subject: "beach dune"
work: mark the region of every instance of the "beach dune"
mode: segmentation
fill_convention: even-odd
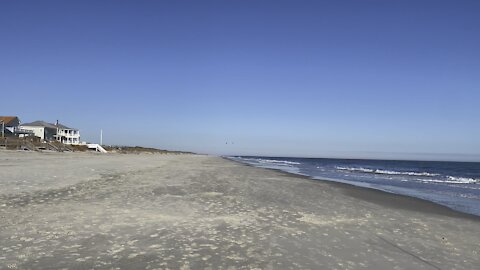
[[[197,155],[149,154],[37,153],[0,151],[0,269],[281,269],[477,269],[480,264],[480,218],[459,212],[422,200],[341,184],[315,180],[276,171],[252,167],[217,157]]]

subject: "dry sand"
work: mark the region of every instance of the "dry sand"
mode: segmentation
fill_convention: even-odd
[[[420,200],[351,186],[307,179],[276,171],[251,167],[216,157],[188,155],[100,155],[89,153],[29,153],[10,151],[0,151],[0,269],[247,269],[480,269],[480,218],[455,212],[444,207]]]

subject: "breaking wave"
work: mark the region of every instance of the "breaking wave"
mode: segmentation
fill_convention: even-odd
[[[424,176],[429,177],[440,176],[440,174],[431,173],[425,172],[405,172],[384,170],[378,169],[374,169],[359,167],[346,167],[336,166],[335,168],[338,170],[354,172],[370,173],[375,174],[395,175],[418,176]],[[480,179],[464,177],[446,176],[445,179],[436,179],[420,178],[416,179],[417,181],[426,182],[438,183],[461,184],[471,184],[480,183]]]
[[[479,179],[468,178],[458,177],[447,176],[447,179],[442,180],[440,179],[417,179],[418,181],[425,182],[439,183],[458,184],[472,184],[479,183],[480,181]]]
[[[280,164],[295,165],[299,165],[302,164],[298,162],[286,161],[278,160],[262,159],[258,159],[256,160],[260,163],[269,163]]]
[[[335,168],[338,170],[352,171],[354,172],[373,173],[378,174],[395,175],[399,175],[420,176],[438,176],[439,174],[430,173],[426,172],[406,172],[394,171],[378,169],[373,169],[358,167],[346,167],[336,166]]]
[[[449,179],[449,183],[453,182],[458,183],[480,183],[480,179],[469,178],[465,177],[461,177],[447,176],[447,179]]]

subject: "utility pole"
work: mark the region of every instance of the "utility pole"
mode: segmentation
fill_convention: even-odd
[[[4,120],[0,120],[2,123],[2,138],[6,137],[4,135],[5,125]]]
[[[100,135],[100,145],[103,145],[103,131],[101,128]]]

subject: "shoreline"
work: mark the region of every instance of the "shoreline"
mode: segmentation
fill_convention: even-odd
[[[123,155],[193,155],[215,157],[247,167],[272,171],[294,177],[303,179],[317,183],[317,182],[327,184],[341,189],[343,193],[356,198],[378,204],[386,207],[397,208],[414,211],[468,219],[478,221],[480,221],[480,216],[478,215],[460,211],[439,203],[425,199],[403,194],[399,194],[371,187],[358,186],[354,184],[341,182],[334,179],[316,178],[306,175],[291,173],[280,169],[257,167],[253,165],[234,160],[224,156],[208,155],[175,151],[157,152],[152,152],[144,151],[142,152],[109,152],[108,156]],[[76,155],[74,154],[100,156],[105,154],[94,152],[63,152],[65,153],[50,151],[35,152],[29,151],[0,149],[0,153],[4,152],[7,153],[13,152],[25,154],[55,155],[59,154]]]
[[[353,184],[340,182],[330,179],[315,178],[307,175],[297,174],[285,171],[280,169],[257,167],[253,165],[230,159],[227,157],[220,156],[220,158],[246,166],[253,168],[269,170],[295,177],[300,178],[314,182],[318,182],[337,187],[350,196],[381,205],[386,207],[399,208],[412,211],[416,211],[425,213],[442,215],[452,217],[462,218],[480,222],[480,216],[460,211],[438,203],[424,199],[412,196],[385,191],[380,189],[358,186]]]

